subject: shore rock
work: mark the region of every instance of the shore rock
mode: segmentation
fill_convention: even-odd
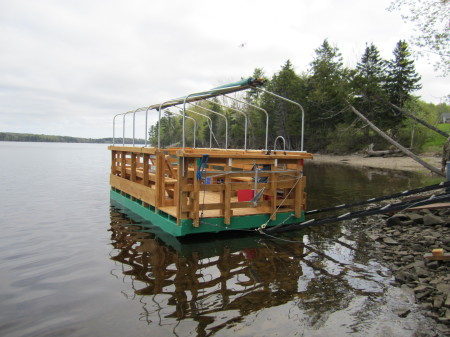
[[[419,211],[398,213],[386,219],[381,218],[381,225],[371,227],[366,234],[372,240],[377,258],[382,260],[390,267],[397,285],[412,290],[417,303],[425,315],[433,318],[442,325],[444,330],[450,331],[450,261],[431,261],[424,258],[424,254],[431,253],[433,248],[443,248],[447,253],[450,246],[450,209],[430,210],[425,209]],[[408,314],[408,310],[397,313],[400,318]]]

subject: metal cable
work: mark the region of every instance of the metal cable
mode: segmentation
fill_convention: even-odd
[[[313,219],[300,223],[282,226],[277,226],[262,230],[267,233],[278,233],[292,231],[302,229],[300,228],[315,226],[352,219],[379,214],[402,210],[409,208],[435,203],[437,201],[450,201],[450,194],[442,194],[437,196],[433,195],[429,197],[418,199],[414,201],[402,202],[374,208],[366,210],[346,213],[339,216],[320,219]]]
[[[420,193],[434,190],[450,186],[450,182],[441,182],[441,183],[424,187],[419,188],[410,190],[407,190],[403,192],[395,193],[390,195],[373,198],[367,200],[349,204],[344,204],[332,207],[316,210],[305,211],[305,214],[314,214],[342,209],[354,207],[376,202],[407,196]]]

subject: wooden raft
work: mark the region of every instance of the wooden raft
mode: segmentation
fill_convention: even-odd
[[[136,147],[110,146],[112,158],[110,181],[112,187],[140,202],[144,207],[151,206],[155,208],[155,212],[161,211],[176,218],[177,224],[183,219],[192,219],[195,227],[199,226],[199,218],[224,217],[224,224],[229,224],[231,216],[242,216],[260,214],[269,214],[272,220],[276,219],[277,213],[293,212],[296,218],[300,218],[306,204],[306,196],[304,191],[306,179],[303,175],[303,159],[313,159],[311,154],[303,152],[279,152],[267,154],[266,151],[252,150],[239,150],[179,148],[160,149],[145,147],[140,148]],[[247,190],[254,190],[256,185],[257,192],[264,188],[264,194],[254,208],[249,201],[238,200],[238,191]],[[196,179],[201,159],[204,155],[208,156],[207,164],[202,173],[202,179]],[[258,180],[255,186],[255,168],[259,169],[257,174]]]

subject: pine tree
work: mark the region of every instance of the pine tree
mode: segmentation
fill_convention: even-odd
[[[408,44],[401,39],[397,44],[393,52],[394,55],[394,59],[387,62],[387,76],[385,80],[385,88],[389,96],[390,102],[402,108],[407,100],[411,97],[411,93],[421,88],[420,82],[421,77],[415,72],[414,61],[410,59],[411,54],[408,48]]]
[[[309,110],[306,126],[307,129],[305,133],[310,144],[307,146],[313,150],[325,149],[328,144],[327,135],[332,132],[337,124],[343,122],[348,118],[344,112],[347,108],[347,102],[351,93],[350,78],[351,72],[343,66],[343,60],[338,48],[331,46],[328,40],[324,40],[321,46],[315,50],[316,54],[315,58],[311,63],[311,70],[312,74],[308,80],[308,94],[307,98],[309,105]]]
[[[383,88],[383,84],[386,77],[386,62],[381,59],[379,52],[376,46],[372,44],[366,47],[365,51],[356,67],[356,73],[353,81],[355,93],[356,94],[361,96],[355,103],[359,110],[365,114],[369,120],[373,121],[377,126],[383,127],[379,125],[390,121],[389,116],[386,116],[386,107],[379,101],[385,99],[385,92]],[[367,134],[369,129],[365,128]]]
[[[264,94],[261,99],[261,106],[268,111],[270,120],[269,127],[269,141],[272,142],[278,136],[284,136],[287,148],[294,149],[298,149],[300,145],[301,133],[301,111],[294,105],[284,101],[277,99],[270,95]],[[304,102],[306,94],[306,81],[295,73],[292,63],[288,60],[283,66],[280,72],[274,74],[270,82],[266,85],[268,90],[282,96],[297,102]]]
[[[371,44],[370,46],[366,46],[366,48],[361,60],[357,65],[357,75],[361,80],[359,84],[362,85],[361,90],[364,94],[370,95],[373,93],[379,92],[382,84],[382,82],[385,77],[385,62],[381,58],[378,50],[375,45]]]

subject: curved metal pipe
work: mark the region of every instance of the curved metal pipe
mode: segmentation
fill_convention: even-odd
[[[160,145],[161,123],[161,110],[163,105],[171,102],[171,99],[170,101],[166,101],[160,104],[159,108],[158,109],[159,116],[158,119],[158,150],[160,149]],[[184,120],[183,121],[183,126],[184,124]],[[184,116],[182,117],[184,118]]]
[[[122,146],[126,145],[125,144],[125,118],[127,114],[133,113],[133,114],[139,110],[140,110],[140,108],[135,110],[126,112],[118,115],[123,115],[123,139]],[[133,139],[133,147],[134,145],[134,138]],[[113,123],[113,128],[114,126],[114,121]],[[133,131],[134,129],[134,124],[133,126]],[[117,115],[113,118],[115,119],[115,118]],[[134,137],[134,135],[132,136]]]
[[[283,141],[284,147],[284,151],[286,151],[286,142],[284,137],[283,136],[279,136],[275,139],[274,144],[274,151],[273,149],[274,153],[276,150],[276,146],[277,140],[281,138]]]
[[[302,125],[301,144],[301,152],[303,152],[304,138],[304,110],[302,106],[298,103],[294,101],[288,99],[279,95],[261,88],[254,86],[256,87],[252,87],[255,89],[273,96],[290,103],[296,105],[300,108],[302,115]]]
[[[197,123],[195,119],[191,117],[187,116],[184,116],[187,118],[193,121],[194,123],[194,146],[193,146],[195,149],[196,141]],[[182,114],[180,112],[172,111],[171,112],[176,114],[180,116],[182,116]],[[176,106],[173,107],[175,107],[181,110],[181,108]]]
[[[196,95],[195,92],[194,94],[190,94],[185,97],[183,101],[183,112],[182,129],[182,148],[184,151],[185,147],[185,121],[186,105],[187,99],[192,96]]]
[[[137,111],[136,109],[133,113],[133,142],[132,144],[134,148],[135,145],[135,116]]]
[[[123,130],[123,140],[122,144],[124,147],[125,133],[125,124],[126,126],[125,120],[125,116],[128,114],[133,113],[133,146],[135,146],[135,113],[140,111],[144,111],[144,109],[148,109],[146,111],[146,133],[147,131],[147,116],[148,110],[152,107],[147,107],[149,108],[141,108],[123,113],[116,114],[113,119],[113,145],[115,145],[115,121],[117,116],[122,115],[123,115],[123,126],[122,124]],[[147,137],[146,136],[145,139],[145,143],[147,139]]]
[[[226,116],[226,115],[219,113],[211,109],[209,109],[198,104],[197,104],[193,106],[195,106],[210,112],[218,115],[224,118],[225,120],[225,149],[229,148],[228,147],[228,119]],[[210,100],[205,100],[208,101]]]
[[[268,133],[269,121],[269,117],[268,112],[264,109],[260,107],[250,103],[234,98],[227,95],[224,95],[224,97],[226,97],[241,103],[244,104],[245,104],[254,108],[260,110],[264,112],[266,116],[266,128],[265,147],[266,152],[268,149]]]
[[[151,106],[150,106],[146,109],[145,122],[145,131],[144,136],[145,134],[144,141],[144,147],[148,146],[147,145],[148,131],[148,111],[151,110]]]
[[[233,108],[232,108],[216,102],[210,101],[211,102],[215,104],[219,105],[223,107],[240,113],[244,115],[245,119],[245,124],[244,129],[245,127],[244,134],[244,150],[247,150],[247,139],[248,121],[248,117],[243,111]]]
[[[210,117],[204,114],[197,112],[193,110],[187,109],[183,109],[183,112],[187,111],[192,113],[197,114],[201,116],[206,117],[209,121],[208,125],[210,130],[210,148],[212,148],[212,121]],[[188,117],[184,115],[183,115],[183,117]],[[177,107],[178,108],[181,110],[181,108]]]
[[[115,120],[117,116],[125,114],[126,113],[118,113],[120,114],[116,114],[113,119],[113,147],[115,144]]]
[[[133,112],[134,111],[130,111],[123,114],[123,130],[122,134],[123,138],[122,136],[123,139],[122,146],[126,145],[125,144],[125,124],[126,126],[125,119],[126,115]]]

